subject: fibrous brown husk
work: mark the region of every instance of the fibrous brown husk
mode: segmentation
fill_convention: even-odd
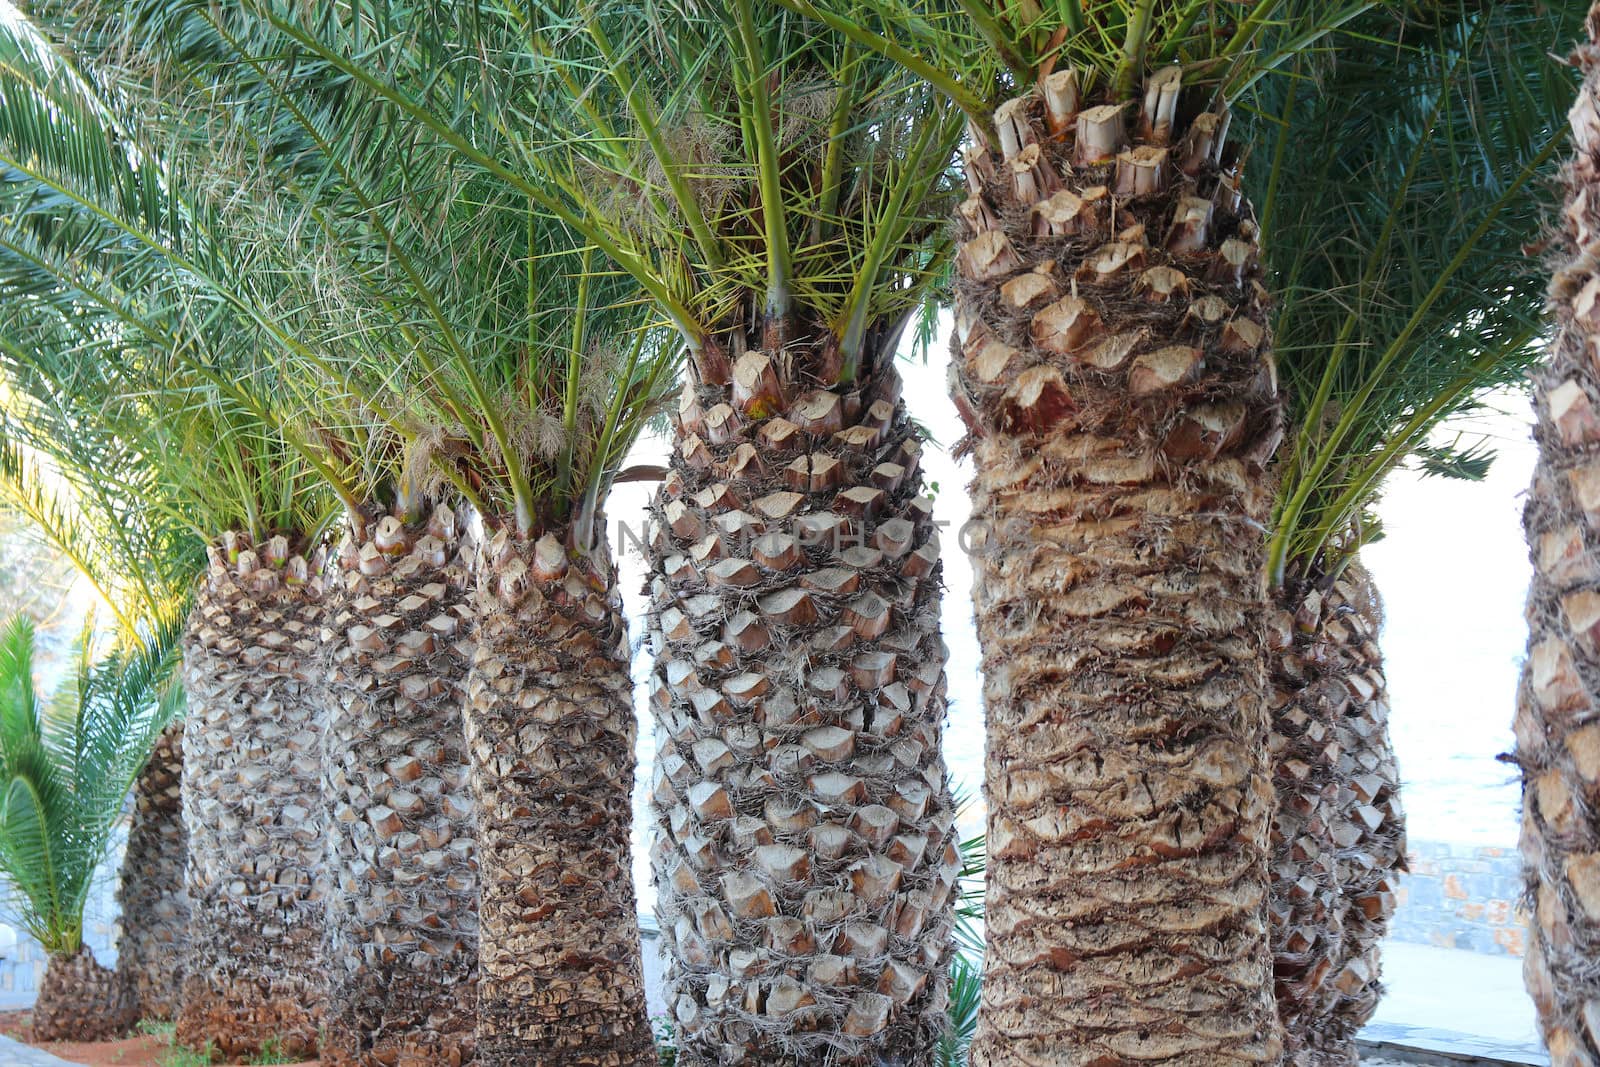
[[[293,554],[281,536],[253,549],[242,536],[231,535],[210,549],[210,567],[200,586],[183,643],[188,712],[184,737],[183,812],[190,845],[186,879],[192,903],[191,952],[177,1025],[178,1042],[197,1049],[209,1042],[226,1056],[252,1056],[270,1039],[287,1055],[314,1053],[324,1000],[325,965],[320,949],[326,891],[324,854],[326,827],[320,775],[325,692],[318,666],[326,593],[321,550],[310,560]]]
[[[32,1036],[35,1041],[100,1041],[120,1038],[129,1032],[139,1017],[137,1006],[116,973],[98,964],[88,946],[81,946],[73,955],[50,956],[32,1014]]]
[[[1289,1061],[1303,1067],[1352,1067],[1359,1060],[1354,1037],[1375,1011],[1380,993],[1380,945],[1395,907],[1397,877],[1405,868],[1405,827],[1399,796],[1399,773],[1387,732],[1388,701],[1377,638],[1382,612],[1369,574],[1352,561],[1335,580],[1300,576],[1285,585],[1273,627],[1275,647],[1272,747],[1278,803],[1274,822],[1272,910],[1277,999]]]
[[[968,156],[969,201],[963,205],[951,391],[970,431],[962,446],[974,456],[972,551],[987,714],[988,861],[985,978],[973,1063],[982,1067],[1130,1062],[1269,1063],[1280,1055],[1266,914],[1271,778],[1266,752],[1267,698],[1263,533],[1273,488],[1265,467],[1282,434],[1254,220],[1225,147],[1226,110],[1202,111],[1212,92],[1180,103],[1182,75],[1175,67],[1154,75],[1148,95],[1083,109],[1057,73],[1044,94],[1001,105],[991,143]]]
[[[809,389],[794,371],[808,347],[798,330],[790,351],[748,351],[731,367],[731,381],[686,387],[670,471],[653,506],[649,540],[651,641],[657,657],[649,685],[658,745],[651,799],[657,834],[652,853],[662,939],[668,961],[665,996],[680,1038],[679,1063],[860,1067],[928,1063],[945,1023],[954,884],[960,867],[942,749],[946,652],[939,633],[939,539],[919,468],[922,444],[902,405],[892,355],[867,361],[868,371],[849,384]]]
[[[479,1062],[527,1067],[646,1067],[656,1060],[645,1008],[641,952],[631,866],[631,840],[635,727],[625,621],[606,548],[569,552],[553,534],[529,545],[500,528],[479,549],[475,564],[477,633],[463,711],[476,811],[481,893],[477,1041]]]
[[[1600,396],[1596,357],[1600,349],[1600,6],[1596,4],[1587,17],[1588,40],[1573,57],[1585,77],[1571,114],[1573,156],[1563,173],[1568,198],[1553,245],[1558,259],[1549,296],[1556,333],[1546,363],[1533,375],[1538,458],[1523,519],[1534,569],[1527,608],[1530,633],[1514,724],[1516,759],[1522,770],[1524,807],[1521,840],[1528,906],[1533,918],[1523,972],[1553,1065],[1600,1065],[1600,883],[1600,821],[1594,806],[1600,783],[1600,575],[1600,422],[1594,415]]]
[[[171,1019],[177,1015],[187,962],[191,907],[185,880],[187,837],[181,809],[182,741],[184,726],[181,721],[170,725],[157,741],[149,761],[135,782],[133,811],[117,893],[122,930],[118,945],[117,972],[135,1002],[140,1018]]]
[[[322,950],[328,963],[328,1004],[320,1060],[327,1067],[457,1067],[474,1061],[478,914],[474,809],[468,777],[461,707],[474,627],[456,514],[440,505],[425,524],[409,527],[391,515],[354,529],[341,548],[337,574],[344,587],[322,638],[329,698],[322,754],[322,784],[329,810],[327,857],[331,880]]]

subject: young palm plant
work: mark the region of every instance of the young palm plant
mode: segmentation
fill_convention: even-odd
[[[393,114],[424,124],[465,161],[523,193],[534,207],[568,224],[642,289],[687,345],[690,380],[677,410],[673,457],[655,506],[649,543],[655,664],[650,695],[659,728],[655,869],[681,1063],[867,1064],[889,1055],[925,1063],[942,1028],[957,852],[940,745],[944,653],[937,630],[937,543],[917,467],[919,439],[901,403],[893,356],[947,257],[942,212],[960,113],[894,65],[762,2],[715,9],[666,5],[614,11],[458,5],[402,35],[406,49],[427,48],[429,78],[405,81],[397,21],[384,5],[336,40],[332,21],[302,22],[298,11],[269,5],[269,20],[336,75],[370,88]],[[585,521],[555,533],[547,551],[502,565],[572,590],[606,575]],[[587,951],[595,924],[577,919],[530,938],[520,971],[492,964],[519,982],[556,953],[548,939],[565,934],[569,959]],[[468,736],[494,723],[474,692],[468,703]],[[485,893],[485,937],[504,904]],[[561,627],[584,642],[587,623],[566,616]],[[500,1046],[545,1063],[528,1043]]]
[[[50,958],[32,1015],[35,1040],[98,1040],[123,1035],[136,1017],[116,976],[99,965],[82,940],[83,910],[96,868],[108,850],[131,784],[181,702],[181,690],[169,683],[175,631],[157,629],[138,642],[121,645],[98,662],[91,661],[91,637],[86,634],[76,675],[48,700],[36,691],[33,676],[34,629],[31,621],[18,616],[0,630],[0,868],[13,889],[16,913]]]
[[[1600,831],[1591,808],[1600,728],[1591,720],[1598,697],[1593,672],[1597,657],[1592,635],[1600,576],[1600,546],[1592,517],[1600,479],[1593,448],[1600,439],[1600,377],[1592,357],[1600,337],[1600,270],[1593,251],[1600,234],[1600,4],[1588,9],[1583,37],[1571,60],[1584,79],[1569,116],[1573,149],[1561,175],[1566,201],[1550,243],[1553,273],[1548,296],[1554,335],[1545,363],[1534,374],[1535,437],[1539,451],[1524,519],[1534,571],[1526,615],[1530,631],[1515,720],[1516,758],[1522,769],[1524,805],[1521,843],[1527,893],[1533,914],[1524,975],[1553,1064],[1592,1063],[1600,1054],[1593,1007],[1600,992],[1591,952],[1600,931]]]
[[[130,442],[121,439],[103,416],[116,406],[105,381],[82,372],[65,381],[53,375],[59,364],[7,352],[0,359],[8,402],[0,423],[0,510],[14,510],[75,567],[114,611],[122,636],[137,637],[141,620],[158,619],[166,626],[181,623],[204,558],[201,544],[168,510],[149,505],[160,497],[161,484]],[[168,724],[134,785],[134,806],[117,893],[122,919],[116,974],[140,1018],[175,1018],[186,966],[191,908],[185,882],[188,837],[182,821],[180,797],[182,721]],[[69,351],[75,338],[65,329],[49,343]],[[2,351],[18,331],[0,337]]]
[[[1379,1001],[1379,946],[1394,908],[1397,875],[1405,868],[1405,835],[1379,647],[1380,599],[1356,555],[1382,531],[1371,511],[1384,477],[1408,459],[1428,473],[1480,477],[1489,454],[1430,445],[1430,431],[1471,406],[1484,389],[1518,382],[1538,350],[1541,283],[1521,251],[1540,228],[1538,189],[1557,146],[1565,83],[1548,66],[1527,61],[1560,35],[1562,15],[1533,5],[1439,5],[1402,23],[1385,11],[1358,20],[1329,56],[1308,57],[1264,83],[1252,131],[1265,161],[1248,187],[1262,206],[1263,247],[1276,302],[1273,330],[1294,433],[1282,459],[1269,552],[1269,588],[1274,599],[1271,744],[1277,793],[1273,838],[1271,911],[1278,1006],[1291,1062],[1311,1065],[1356,1063],[1355,1037]]]

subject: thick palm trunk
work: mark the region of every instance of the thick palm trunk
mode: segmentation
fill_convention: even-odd
[[[471,615],[455,514],[440,506],[425,527],[411,529],[387,516],[346,540],[341,553],[342,596],[331,614],[323,653],[328,656],[328,720],[322,751],[323,788],[329,809],[327,862],[331,881],[323,946],[329,979],[325,1034],[319,1058],[326,1067],[455,1067],[473,1061],[477,957],[477,886],[473,811],[462,727],[463,685],[470,656]]]
[[[1527,610],[1530,634],[1515,723],[1516,757],[1522,769],[1524,809],[1521,843],[1533,923],[1523,970],[1554,1065],[1600,1064],[1600,877],[1600,821],[1594,810],[1600,784],[1600,664],[1600,484],[1600,375],[1592,359],[1600,343],[1600,274],[1593,243],[1600,240],[1600,6],[1588,14],[1589,40],[1574,57],[1586,77],[1571,115],[1574,156],[1563,175],[1568,187],[1567,209],[1561,218],[1560,252],[1568,258],[1554,274],[1550,303],[1557,331],[1547,364],[1535,374],[1536,438],[1540,452],[1524,518],[1534,569]]]
[[[177,1015],[187,962],[191,911],[185,880],[187,836],[182,817],[181,792],[183,722],[174,722],[160,737],[134,788],[134,807],[117,894],[121,917],[121,935],[118,947],[117,972],[142,1018],[171,1019]]]
[[[658,658],[650,682],[659,744],[651,802],[657,822],[653,858],[662,938],[668,958],[665,997],[680,1034],[680,1065],[926,1065],[943,1024],[957,856],[941,740],[945,693],[937,536],[918,466],[921,445],[901,403],[892,360],[856,384],[806,392],[780,379],[777,360],[751,352],[737,362],[730,385],[686,389],[670,472],[654,506],[650,545],[652,641]]]
[[[87,946],[81,946],[73,955],[50,956],[30,1020],[34,1041],[106,1041],[126,1036],[139,1018],[137,1008],[126,987],[114,972],[100,965]]]
[[[981,151],[968,160],[974,195],[962,208],[970,239],[960,248],[954,386],[974,457],[974,600],[985,675],[988,822],[987,943],[982,1007],[972,1062],[987,1067],[1152,1062],[1271,1062],[1280,1054],[1266,916],[1271,778],[1266,749],[1268,660],[1262,535],[1272,493],[1264,468],[1281,435],[1253,220],[1231,169],[1218,166],[1227,116],[1205,113],[1177,128],[1179,77],[1172,69],[1153,80],[1147,108],[1077,108],[1067,71],[1050,78],[1046,96],[1007,103],[996,113],[1000,159]]]
[[[1395,879],[1405,868],[1405,832],[1397,766],[1389,740],[1387,695],[1378,643],[1382,609],[1369,575],[1353,561],[1334,582],[1299,577],[1282,591],[1273,633],[1276,649],[1271,744],[1278,804],[1274,821],[1272,915],[1277,997],[1290,1062],[1306,1067],[1353,1067],[1358,1061],[1354,1035],[1372,1016],[1379,998],[1379,950],[1395,907]]]
[[[640,941],[630,861],[635,728],[626,627],[606,547],[571,556],[552,535],[526,546],[501,529],[480,549],[477,566],[477,644],[467,682],[465,725],[477,814],[481,899],[479,959],[478,1056],[481,1063],[527,1067],[645,1067],[656,1062],[645,1008]]]
[[[325,693],[317,668],[325,608],[321,551],[313,563],[289,554],[283,538],[274,538],[258,554],[240,538],[228,537],[222,549],[212,548],[210,570],[200,586],[184,642],[184,674],[189,704],[184,740],[183,809],[189,840],[187,882],[193,908],[190,961],[177,1028],[178,1041],[193,1048],[211,1042],[227,1056],[250,1055],[272,1038],[285,1053],[300,1055],[315,1050],[324,997],[325,967],[320,951],[325,896],[324,861],[326,822],[319,775]]]

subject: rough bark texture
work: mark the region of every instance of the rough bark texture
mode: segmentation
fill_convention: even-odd
[[[1130,1062],[1266,1063],[1280,1055],[1266,912],[1271,780],[1266,750],[1268,661],[1262,537],[1272,492],[1264,467],[1282,435],[1252,214],[1221,151],[1227,116],[1204,113],[1178,126],[1179,80],[1174,69],[1153,79],[1145,106],[1079,108],[1066,71],[1051,77],[1048,95],[1010,102],[997,111],[994,147],[970,155],[952,378],[974,459],[974,599],[985,674],[988,821],[987,954],[974,1064],[990,1067]]]
[[[477,812],[481,899],[479,961],[478,1054],[480,1063],[524,1067],[642,1067],[656,1062],[645,1006],[630,840],[636,733],[626,629],[610,560],[603,545],[588,555],[567,552],[553,535],[526,546],[501,529],[481,548],[477,561],[477,644],[467,683],[465,726]]]
[[[73,956],[50,956],[32,1013],[31,1028],[33,1041],[105,1041],[124,1037],[139,1019],[137,1007],[128,990],[114,972],[100,965],[87,946],[81,946]]]
[[[229,1057],[254,1054],[270,1038],[290,1056],[314,1053],[324,998],[325,967],[320,950],[326,892],[324,853],[327,828],[319,774],[325,694],[318,668],[325,588],[321,558],[290,557],[283,538],[274,538],[258,552],[232,535],[212,555],[184,639],[184,674],[189,706],[184,739],[183,812],[189,839],[187,883],[192,901],[191,956],[177,1026],[178,1042],[196,1048],[209,1042]]]
[[[1379,998],[1380,945],[1395,907],[1396,878],[1405,868],[1405,824],[1399,796],[1399,775],[1387,728],[1388,702],[1378,637],[1383,611],[1369,575],[1353,561],[1334,581],[1298,577],[1280,596],[1273,632],[1276,656],[1271,742],[1278,802],[1273,831],[1273,891],[1271,901],[1276,992],[1290,1062],[1305,1067],[1353,1067],[1358,1061],[1354,1035],[1372,1016]]]
[[[926,1065],[944,1023],[957,853],[942,747],[946,650],[939,635],[940,567],[930,499],[922,495],[919,439],[899,400],[900,382],[889,357],[851,385],[808,390],[793,383],[798,342],[785,353],[745,353],[725,384],[690,384],[683,396],[671,469],[653,507],[650,546],[651,638],[657,657],[650,684],[659,744],[651,795],[657,835],[652,852],[662,938],[668,959],[665,998],[679,1028],[681,1065]]]
[[[1523,773],[1524,814],[1521,841],[1529,906],[1535,918],[1523,970],[1554,1065],[1600,1065],[1600,846],[1600,657],[1600,415],[1600,374],[1595,361],[1600,348],[1600,156],[1600,4],[1587,16],[1590,39],[1574,57],[1586,77],[1571,115],[1574,156],[1564,173],[1569,193],[1555,252],[1562,257],[1553,279],[1550,304],[1557,332],[1547,362],[1534,376],[1538,458],[1524,518],[1534,570],[1527,610],[1530,633],[1515,722],[1516,756]]]
[[[134,786],[134,806],[117,895],[121,916],[117,971],[142,1018],[173,1019],[177,1015],[187,962],[191,907],[185,880],[187,837],[181,810],[181,791],[183,722],[174,722],[162,735]]]
[[[341,548],[338,572],[345,586],[323,639],[329,701],[322,757],[323,791],[330,810],[327,859],[331,882],[323,947],[328,969],[328,1006],[320,1058],[325,1067],[459,1067],[474,1060],[478,908],[474,817],[462,724],[463,685],[471,655],[472,615],[455,514],[440,506],[424,527],[409,528],[390,515],[351,535]]]

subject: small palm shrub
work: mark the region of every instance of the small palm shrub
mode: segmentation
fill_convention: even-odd
[[[35,629],[31,619],[17,615],[0,629],[0,872],[8,886],[12,911],[50,956],[32,1019],[36,1040],[98,1040],[127,1033],[136,1018],[112,973],[98,964],[82,941],[83,913],[94,872],[108,851],[128,791],[182,698],[169,681],[174,635],[170,630],[129,639],[96,662],[90,636],[79,642],[77,670],[48,700],[37,691],[34,675]]]

